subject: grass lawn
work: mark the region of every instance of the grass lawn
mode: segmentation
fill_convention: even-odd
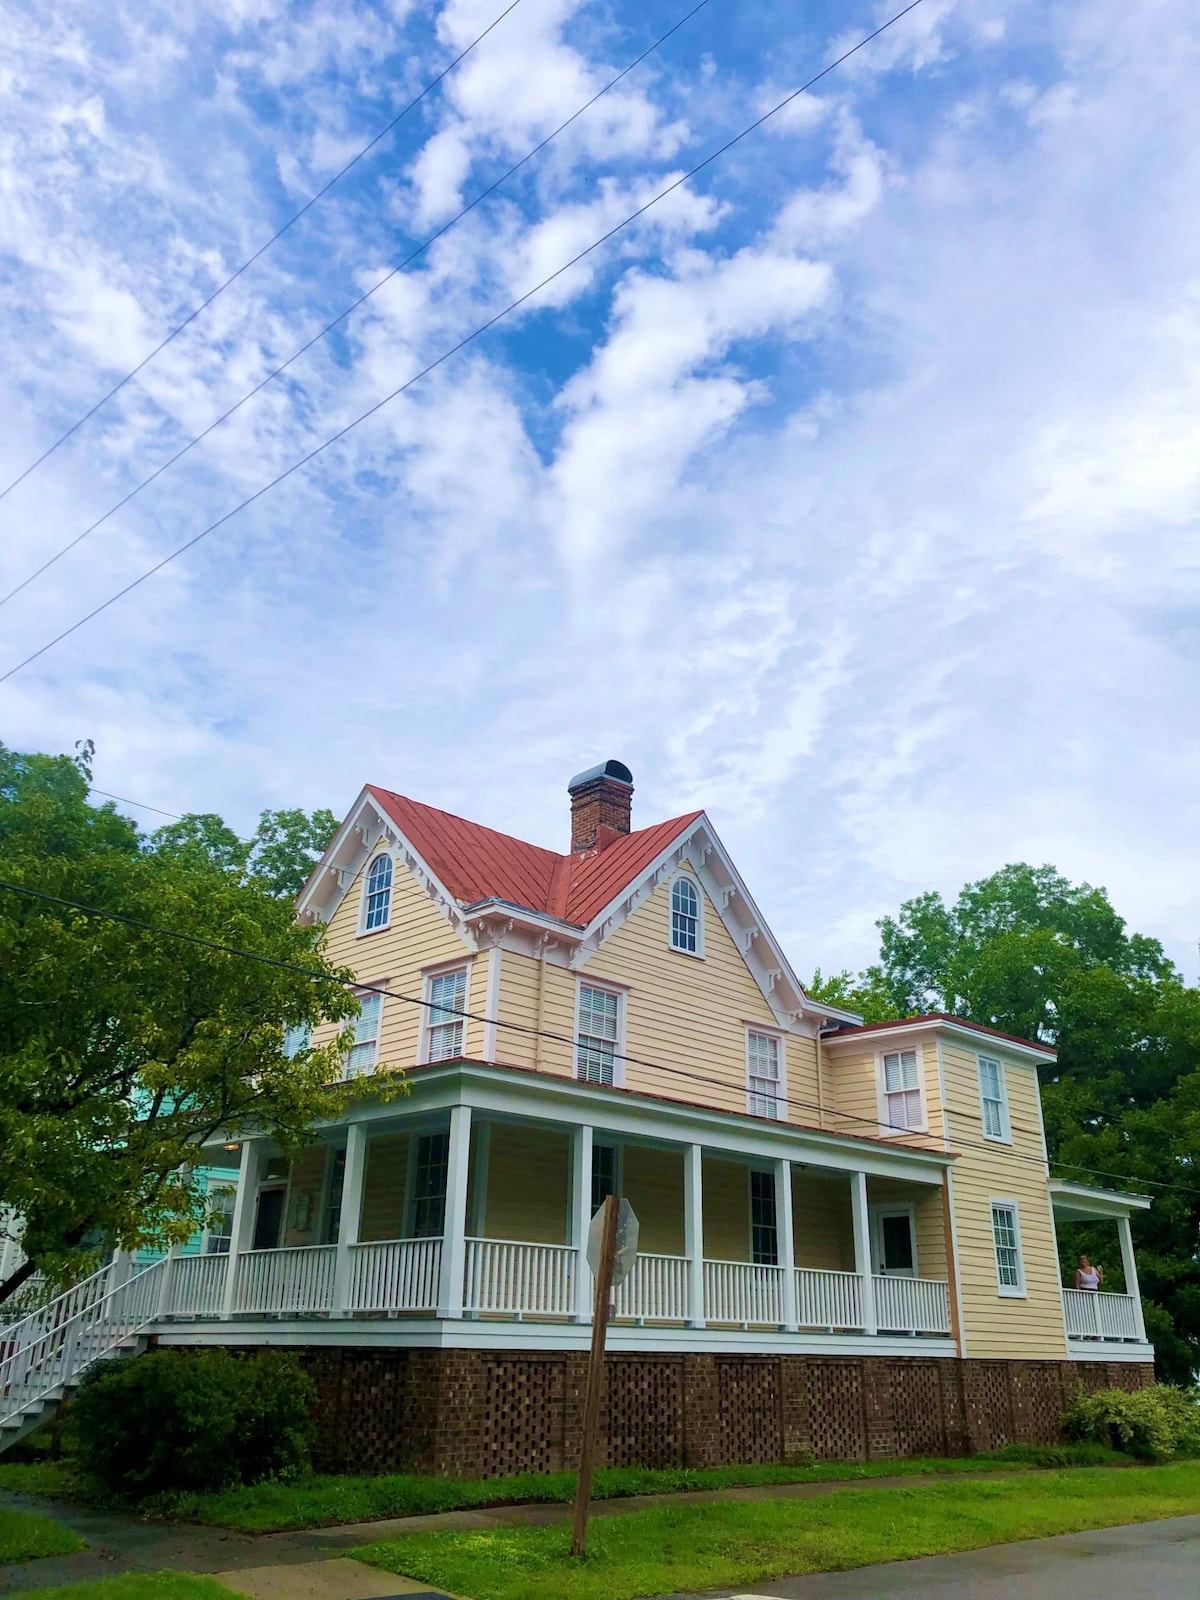
[[[70,1498],[77,1488],[74,1473],[68,1461],[60,1459],[56,1461],[32,1462],[0,1462],[0,1489],[23,1493],[59,1498]]]
[[[67,1554],[84,1549],[86,1544],[80,1537],[47,1516],[24,1511],[0,1509],[0,1563],[11,1563],[39,1557]]]
[[[1161,1467],[1062,1471],[1011,1481],[967,1481],[877,1490],[857,1490],[809,1501],[713,1502],[703,1505],[667,1505],[591,1522],[588,1561],[574,1564],[568,1555],[569,1525],[418,1534],[349,1551],[362,1561],[477,1600],[615,1600],[750,1583],[796,1573],[844,1569],[884,1561],[972,1549],[992,1544],[1200,1512],[1200,1462]]]
[[[529,1502],[569,1503],[574,1497],[575,1474],[527,1474],[485,1480],[459,1481],[409,1475],[366,1477],[315,1476],[289,1483],[268,1483],[212,1494],[163,1497],[145,1507],[149,1512],[250,1532],[279,1531],[485,1506]],[[884,1476],[970,1473],[985,1470],[1104,1464],[1128,1459],[1094,1444],[1047,1447],[1020,1447],[963,1458],[820,1464],[796,1467],[758,1465],[705,1469],[610,1468],[597,1473],[594,1493],[598,1499],[763,1484],[867,1479]],[[8,1486],[0,1465],[0,1487]]]
[[[183,1572],[164,1571],[153,1574],[128,1574],[57,1587],[44,1588],[23,1592],[21,1600],[246,1600],[213,1579]]]

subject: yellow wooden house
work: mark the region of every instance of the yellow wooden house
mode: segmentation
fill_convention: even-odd
[[[640,1254],[612,1307],[607,1445],[610,1460],[707,1461],[955,1450],[1055,1435],[1062,1407],[1078,1385],[1149,1382],[1154,1357],[1143,1328],[1129,1218],[1148,1201],[1051,1179],[1041,1118],[1037,1071],[1055,1059],[1047,1047],[939,1015],[873,1027],[807,995],[704,811],[632,829],[630,771],[610,760],[570,782],[570,851],[545,850],[372,785],[359,795],[299,899],[299,916],[326,924],[330,958],[352,969],[363,987],[348,1076],[404,1072],[407,1094],[365,1098],[291,1162],[265,1140],[244,1141],[231,1228],[221,1247],[164,1263],[153,1331],[162,1342],[301,1347],[327,1397],[326,1462],[489,1472],[569,1461],[581,1362],[591,1334],[592,1282],[584,1251],[590,1217],[609,1192],[627,1197],[640,1221]],[[1080,1292],[1060,1280],[1056,1217],[1111,1219],[1124,1292]]]

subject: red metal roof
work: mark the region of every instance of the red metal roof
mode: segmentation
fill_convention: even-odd
[[[1021,1037],[947,1013],[928,1013],[887,1022],[852,1027],[824,1036],[824,1043],[831,1044],[844,1039],[856,1038],[862,1034],[917,1026],[923,1024],[946,1023],[1021,1045],[1041,1052],[1052,1058],[1056,1058],[1057,1050],[1038,1041]]]
[[[627,886],[637,881],[661,852],[703,815],[699,810],[617,838],[606,849],[562,855],[369,784],[367,789],[451,895],[467,905],[493,898],[584,927]]]

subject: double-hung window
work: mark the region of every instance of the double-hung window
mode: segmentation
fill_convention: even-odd
[[[774,1176],[772,1172],[752,1169],[750,1173],[751,1243],[752,1262],[757,1265],[778,1265],[778,1235]]]
[[[413,1169],[412,1238],[440,1237],[444,1231],[448,1167],[449,1133],[436,1133],[418,1136]]]
[[[284,1056],[290,1059],[295,1058],[311,1046],[312,1030],[311,1025],[305,1023],[289,1027],[285,1029],[282,1049]]]
[[[578,995],[578,1018],[576,1060],[576,1075],[579,1080],[612,1086],[616,1077],[616,1058],[619,1040],[621,996],[616,991],[581,983]]]
[[[431,975],[427,978],[427,997],[430,1003],[427,1012],[427,1036],[426,1061],[433,1062],[456,1059],[463,1055],[465,1019],[461,1014],[466,1009],[467,987],[467,971],[466,966]]]
[[[207,1197],[209,1209],[205,1230],[205,1252],[211,1254],[225,1254],[229,1252],[236,1195],[236,1190],[225,1181],[210,1186]]]
[[[373,1071],[378,1059],[382,1004],[382,995],[376,991],[359,994],[360,1012],[354,1026],[354,1038],[346,1059],[345,1076],[350,1079]]]
[[[747,1063],[747,1108],[751,1114],[777,1119],[782,1118],[782,1098],[781,1043],[777,1035],[749,1028],[746,1035]]]
[[[671,887],[671,948],[691,954],[701,955],[701,937],[700,904],[698,891],[691,879],[685,876],[677,877]]]
[[[1016,1202],[993,1200],[990,1204],[999,1293],[1003,1296],[1022,1296],[1025,1291],[1017,1209]]]
[[[987,1139],[1006,1142],[1010,1139],[1006,1091],[1003,1066],[997,1059],[978,1056],[979,1089],[981,1104],[983,1134]]]
[[[892,1129],[919,1129],[924,1127],[924,1113],[920,1083],[918,1057],[915,1049],[884,1053],[882,1059],[883,1095],[886,1126]]]
[[[391,855],[384,853],[375,857],[369,867],[364,888],[362,926],[364,933],[387,925],[390,917],[390,903],[393,879],[393,867]]]

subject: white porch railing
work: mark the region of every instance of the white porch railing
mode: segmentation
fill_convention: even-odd
[[[573,1293],[577,1254],[573,1247],[467,1238],[464,1310],[477,1313],[566,1317],[573,1311]]]
[[[874,1275],[873,1280],[877,1326],[881,1332],[948,1334],[950,1330],[949,1287],[946,1281],[894,1275]]]
[[[785,1269],[781,1267],[711,1260],[704,1260],[704,1300],[706,1320],[715,1323],[730,1323],[745,1326],[777,1326],[783,1323],[783,1293]]]
[[[333,1309],[337,1246],[308,1246],[244,1252],[238,1256],[233,1308],[238,1313],[306,1314],[327,1312]]]
[[[351,1312],[434,1311],[437,1305],[442,1255],[442,1239],[438,1237],[381,1242],[361,1243],[350,1247],[351,1266],[349,1295]]]
[[[616,1319],[658,1322],[687,1321],[688,1261],[686,1257],[646,1254],[638,1256],[631,1272],[614,1294]]]
[[[807,1269],[796,1269],[795,1275],[799,1326],[835,1330],[861,1330],[865,1325],[863,1310],[862,1278],[854,1272]]]
[[[1141,1339],[1135,1299],[1130,1295],[1105,1292],[1064,1289],[1062,1293],[1067,1338],[1121,1341],[1136,1341]]]
[[[169,1257],[164,1270],[166,1274],[162,1314],[174,1317],[205,1317],[218,1316],[222,1313],[229,1258],[221,1253]]]

